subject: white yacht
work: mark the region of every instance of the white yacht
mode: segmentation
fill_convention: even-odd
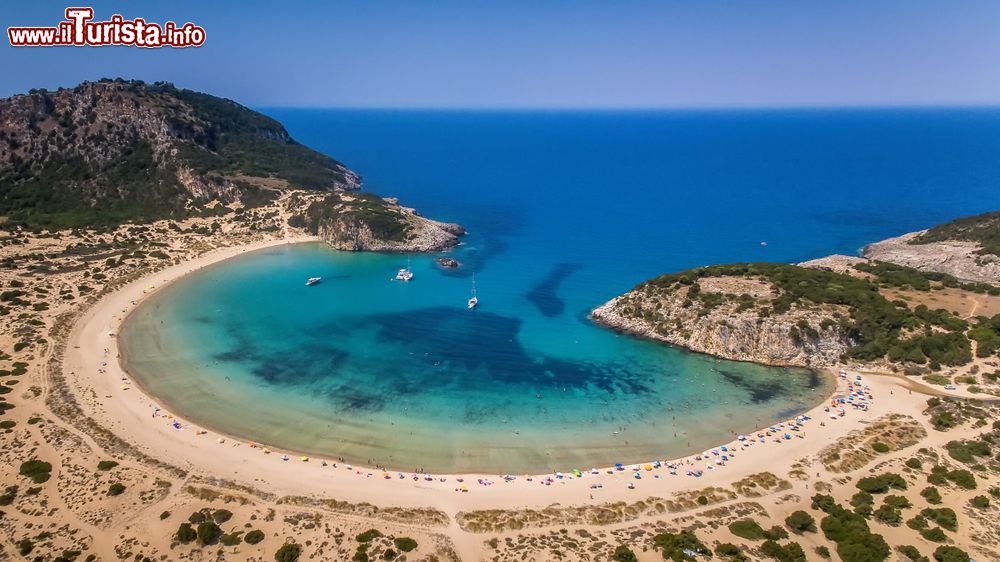
[[[476,293],[475,280],[475,276],[473,272],[473,278],[472,295],[467,304],[468,309],[474,309],[478,304],[478,298]]]
[[[407,267],[398,271],[395,277],[395,280],[406,281],[410,281],[413,277],[413,273],[410,267],[410,261],[408,257],[408,262]]]
[[[322,279],[321,277],[310,277],[305,284],[307,286],[311,286],[316,284],[320,282]]]

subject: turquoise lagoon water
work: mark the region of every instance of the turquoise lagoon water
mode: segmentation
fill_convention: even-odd
[[[614,113],[331,111],[265,110],[285,123],[296,139],[333,155],[365,176],[367,189],[394,196],[431,217],[463,223],[470,230],[464,244],[449,254],[464,264],[456,272],[437,269],[431,256],[410,256],[416,279],[407,284],[388,280],[407,260],[407,256],[341,253],[313,243],[253,252],[194,274],[165,289],[131,315],[122,336],[130,370],[159,399],[184,416],[224,432],[288,449],[411,470],[420,466],[431,471],[538,472],[682,455],[802,411],[825,397],[828,382],[810,372],[721,361],[621,335],[590,324],[587,311],[655,274],[709,263],[752,260],[797,261],[836,252],[853,253],[864,243],[1000,206],[1000,112],[992,110]],[[481,307],[465,309],[475,271]],[[304,287],[306,277],[323,276],[321,285]]]

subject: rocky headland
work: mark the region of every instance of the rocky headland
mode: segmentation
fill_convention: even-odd
[[[0,223],[35,229],[112,228],[123,224],[217,216],[269,207],[281,200],[288,226],[305,230],[340,250],[435,252],[453,246],[464,231],[460,226],[427,219],[393,199],[360,192],[362,177],[339,162],[294,140],[279,122],[230,100],[176,87],[168,83],[117,79],[88,82],[55,91],[38,90],[0,100]]]
[[[911,372],[936,371],[946,368],[979,371],[978,363],[994,360],[1000,345],[1000,255],[996,254],[1000,231],[1000,213],[987,213],[872,244],[864,249],[864,257],[834,255],[797,264],[736,264],[707,267],[659,276],[596,308],[591,315],[593,321],[620,331],[728,359],[775,365],[820,367],[838,364],[874,365]]]
[[[667,282],[647,282],[595,309],[591,316],[596,322],[623,332],[660,341],[695,351],[729,359],[773,365],[820,367],[836,364],[851,346],[851,341],[839,327],[837,318],[846,315],[846,307],[829,304],[798,303],[785,311],[775,312],[771,303],[782,291],[764,278],[721,275],[707,275]]]

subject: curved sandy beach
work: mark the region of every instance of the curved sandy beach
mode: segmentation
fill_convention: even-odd
[[[705,462],[689,457],[674,461],[683,466],[674,477],[664,468],[644,472],[641,480],[634,479],[630,470],[570,477],[542,486],[545,476],[523,477],[505,483],[499,475],[474,474],[434,476],[433,480],[413,479],[409,472],[401,480],[396,472],[329,462],[326,467],[318,457],[302,463],[294,452],[286,452],[292,460],[282,461],[283,450],[265,453],[263,449],[193,425],[161,409],[154,418],[155,398],[146,395],[119,366],[116,332],[122,321],[144,298],[185,274],[245,252],[282,244],[313,240],[308,238],[269,241],[218,250],[139,279],[102,299],[81,317],[72,331],[64,362],[65,375],[82,406],[97,421],[153,457],[196,473],[239,482],[272,493],[313,496],[333,496],[339,499],[397,506],[435,506],[451,512],[479,508],[514,508],[562,503],[601,502],[669,495],[696,486],[718,485],[761,471],[783,472],[798,458],[810,456],[865,423],[891,411],[918,417],[924,400],[918,394],[909,399],[908,381],[891,377],[864,377],[875,400],[867,412],[848,408],[846,416],[832,421],[821,405],[811,410],[802,435],[780,443],[770,440],[745,447],[735,441],[727,444],[732,452],[730,462],[706,471],[699,479],[684,475],[684,467],[705,469]],[[185,428],[177,431],[171,424],[176,418]],[[844,391],[845,380],[838,380],[837,393]],[[894,400],[876,399],[894,393]],[[455,492],[461,485],[468,489],[467,493]],[[595,490],[589,487],[597,482],[604,487]],[[493,484],[479,484],[480,478]]]

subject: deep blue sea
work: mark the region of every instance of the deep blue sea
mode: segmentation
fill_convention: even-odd
[[[341,253],[317,244],[271,249],[228,261],[171,285],[132,315],[124,333],[129,369],[163,402],[187,417],[231,434],[290,449],[407,469],[505,471],[561,470],[677,456],[802,411],[824,398],[825,381],[807,372],[724,362],[612,333],[588,322],[588,311],[651,276],[694,266],[733,261],[800,261],[834,253],[855,253],[864,244],[962,216],[1000,208],[1000,110],[912,110],[608,112],[480,112],[263,109],[286,125],[296,139],[336,158],[365,177],[365,189],[397,198],[429,217],[461,223],[470,233],[452,255],[464,265],[456,271],[441,271],[428,256],[410,256],[415,277],[409,284],[388,281],[407,256]],[[481,305],[475,312],[464,309],[474,271]],[[322,274],[324,283],[306,288],[303,281]]]

